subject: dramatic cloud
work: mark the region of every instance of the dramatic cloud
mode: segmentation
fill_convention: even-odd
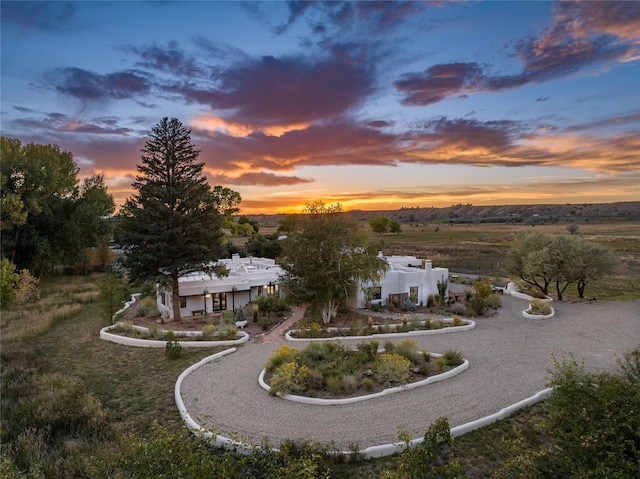
[[[360,104],[372,90],[372,79],[365,69],[334,59],[312,62],[300,57],[277,58],[269,56],[238,65],[223,72],[215,89],[188,82],[166,88],[168,92],[179,92],[187,101],[207,105],[215,110],[224,110],[224,120],[257,127],[264,126],[306,124],[340,115]]]
[[[165,49],[157,45],[142,47],[131,46],[125,47],[125,51],[128,51],[140,56],[143,59],[135,65],[140,68],[149,69],[176,75],[180,77],[191,76],[204,75],[205,73],[202,68],[197,65],[195,58],[187,54],[179,48],[177,42],[171,41]]]
[[[138,72],[132,71],[123,71],[107,74],[101,74],[74,67],[67,67],[51,70],[44,76],[49,87],[62,94],[67,95],[82,101],[102,101],[116,99],[134,99],[139,95],[145,95],[149,93],[151,86],[147,78]]]
[[[401,102],[406,105],[417,106],[424,106],[439,102],[451,95],[467,91],[478,91],[483,89],[486,82],[481,66],[476,63],[452,63],[433,66],[420,73],[412,73],[404,75],[401,80],[395,81],[394,86],[405,95]]]
[[[512,75],[492,75],[486,67],[475,62],[442,64],[429,67],[422,72],[405,74],[393,84],[403,95],[402,104],[410,106],[427,106],[453,95],[485,91],[496,92],[518,88],[527,84],[541,83],[570,75],[597,66],[605,66],[615,62],[626,62],[640,57],[640,3],[616,2],[559,2],[554,8],[554,18],[551,25],[539,38],[528,37],[515,42],[515,51],[522,64],[522,72]]]

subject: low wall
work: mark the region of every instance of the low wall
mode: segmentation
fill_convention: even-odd
[[[471,330],[475,328],[476,324],[474,321],[465,319],[463,326],[450,326],[438,329],[422,330],[416,330],[407,332],[387,333],[378,333],[370,335],[352,336],[347,335],[343,336],[336,336],[324,338],[296,338],[291,335],[300,330],[289,330],[285,335],[285,339],[292,342],[299,341],[317,341],[340,340],[348,340],[346,339],[360,340],[393,339],[391,338],[419,336],[458,332]],[[443,322],[452,323],[453,319],[443,319]],[[338,331],[340,328],[326,328],[330,331]],[[377,329],[378,325],[373,327]]]
[[[112,333],[108,330],[118,327],[123,326],[123,323],[119,322],[115,324],[101,329],[100,332],[100,339],[124,345],[138,347],[162,348],[166,346],[167,340],[153,340],[149,339],[133,338]],[[235,346],[249,341],[250,337],[245,331],[238,331],[239,338],[234,340],[216,340],[206,341],[202,340],[184,341],[177,341],[182,347],[191,348],[206,348],[226,346]],[[173,331],[176,335],[180,335],[193,337],[202,336],[202,331]],[[143,332],[148,333],[150,329],[141,326],[131,325],[130,328]],[[169,330],[158,330],[159,333],[166,334]]]

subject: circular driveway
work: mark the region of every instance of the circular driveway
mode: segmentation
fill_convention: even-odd
[[[451,428],[497,412],[501,409],[531,396],[546,387],[554,355],[559,358],[570,353],[589,371],[597,372],[616,369],[616,358],[640,345],[640,302],[553,303],[557,315],[550,320],[526,320],[520,313],[528,306],[526,301],[506,295],[502,297],[502,307],[495,318],[476,320],[476,329],[464,332],[413,337],[420,349],[441,354],[450,349],[458,349],[471,364],[467,370],[451,379],[385,397],[347,405],[325,406],[295,403],[270,395],[259,386],[258,377],[264,364],[279,344],[250,342],[233,353],[200,367],[183,379],[181,392],[187,411],[195,421],[221,435],[258,444],[266,437],[274,447],[287,439],[311,439],[343,450],[364,449],[371,446],[396,442],[399,428],[406,428],[414,438],[422,437],[427,427],[439,417],[448,417]],[[302,350],[307,343],[291,343]]]

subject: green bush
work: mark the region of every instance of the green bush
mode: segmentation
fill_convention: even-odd
[[[386,387],[402,385],[407,383],[411,378],[411,362],[398,354],[385,354],[380,355],[377,359],[374,371],[374,375],[377,381],[381,383]]]
[[[182,351],[182,347],[180,343],[175,339],[175,335],[172,331],[168,331],[165,337],[167,340],[165,348],[165,354],[167,358],[172,359],[177,359],[181,357]]]
[[[400,454],[400,463],[395,471],[384,470],[380,479],[423,479],[434,478],[445,479],[449,478],[456,479],[465,477],[463,471],[462,464],[459,459],[451,457],[451,447],[454,443],[454,439],[450,432],[450,427],[446,418],[438,418],[425,432],[424,440],[414,446],[410,446],[412,439],[410,433],[404,429],[399,432],[399,439],[407,445]]]
[[[551,314],[552,308],[550,304],[539,299],[533,299],[530,303],[530,309],[529,314],[540,315],[545,316]]]
[[[5,258],[0,262],[0,306],[5,307],[11,304],[15,301],[17,292],[16,289],[16,284],[18,280],[18,276],[15,265],[12,262]]]
[[[222,340],[234,340],[237,338],[238,330],[234,325],[228,325],[220,330],[219,329],[218,337]]]
[[[554,388],[545,403],[547,415],[541,426],[550,435],[550,440],[541,445],[532,445],[521,439],[508,443],[513,456],[504,462],[501,469],[494,474],[493,478],[529,477],[534,478],[625,478],[640,477],[640,349],[635,349],[619,361],[619,373],[588,373],[572,358],[554,359],[555,368],[551,373],[550,385]]]
[[[137,315],[140,317],[154,317],[159,316],[159,312],[157,308],[157,304],[154,297],[148,296],[140,300],[138,304],[137,311]]]
[[[464,360],[460,352],[453,350],[447,350],[442,356],[444,359],[446,365],[452,367],[456,367],[464,363]]]

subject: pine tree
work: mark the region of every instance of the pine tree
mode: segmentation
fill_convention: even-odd
[[[197,162],[199,152],[191,142],[190,131],[178,120],[165,118],[152,129],[141,155],[142,164],[137,166],[139,174],[132,186],[136,192],[127,200],[119,215],[120,238],[125,248],[124,264],[133,280],[149,278],[155,278],[161,285],[170,289],[172,293],[174,318],[181,319],[178,281],[181,276],[196,271],[203,271],[219,275],[226,275],[226,269],[214,265],[222,251],[222,232],[218,201],[203,174],[204,163]]]

